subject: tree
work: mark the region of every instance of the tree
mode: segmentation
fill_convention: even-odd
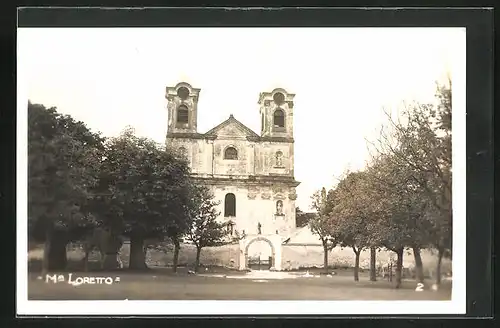
[[[178,226],[172,225],[167,230],[167,235],[170,239],[172,242],[174,246],[173,266],[172,268],[173,272],[177,272],[178,262],[180,249],[181,237],[182,235],[180,230]]]
[[[352,172],[339,182],[335,190],[336,198],[336,203],[330,215],[330,230],[342,247],[348,247],[352,248],[355,255],[354,280],[359,282],[359,261],[361,252],[367,247],[372,246],[374,242],[373,234],[376,232],[369,230],[372,225],[370,221],[372,213],[370,209],[372,197],[366,182],[366,174],[363,172]],[[373,267],[370,271],[375,272]]]
[[[217,222],[217,218],[221,212],[218,212],[216,206],[220,203],[214,200],[214,196],[208,187],[202,185],[192,186],[192,203],[189,211],[189,215],[191,226],[187,234],[187,239],[191,241],[197,249],[194,272],[198,272],[200,261],[200,256],[202,248],[206,247],[222,245],[226,243],[225,238],[228,233],[225,224]]]
[[[414,184],[410,178],[414,172],[403,166],[395,166],[390,155],[379,159],[369,170],[370,184],[374,194],[379,196],[375,204],[379,208],[375,210],[377,220],[376,224],[379,232],[376,236],[379,244],[397,254],[396,273],[396,289],[401,284],[404,249],[409,247],[413,248],[416,259],[416,264],[422,269],[422,263],[419,256],[420,248],[425,247],[429,241],[432,225],[425,214],[429,205],[420,188]],[[424,279],[419,273],[418,279]]]
[[[122,234],[130,238],[130,254],[129,269],[146,269],[144,241],[150,238],[157,238],[161,239],[174,227],[180,231],[186,230],[189,225],[187,218],[188,210],[190,203],[189,193],[191,185],[187,163],[179,158],[174,151],[165,148],[146,138],[135,137],[133,130],[129,128],[124,130],[120,136],[110,139],[106,146],[106,156],[101,165],[100,185],[95,189],[93,207],[102,214],[106,226],[115,233]]]
[[[42,105],[28,102],[28,222],[30,237],[45,242],[42,271],[66,269],[66,245],[71,239],[76,238],[88,229],[96,225],[95,217],[86,209],[89,191],[97,182],[99,164],[102,155],[104,138],[88,129],[83,122],[75,121],[71,116],[59,114],[55,108],[46,108]]]
[[[315,192],[311,197],[312,201],[312,209],[316,210],[316,215],[309,220],[308,224],[311,230],[314,234],[318,235],[321,241],[324,253],[324,269],[325,273],[328,273],[328,252],[332,250],[337,244],[335,239],[331,236],[329,214],[331,212],[334,201],[334,195],[332,191],[327,194],[326,190],[324,187],[319,191]]]
[[[389,126],[382,129],[380,136],[376,143],[372,143],[376,152],[376,157],[382,155],[395,167],[404,168],[408,179],[407,187],[421,190],[420,196],[425,198],[426,208],[425,221],[431,222],[433,226],[428,229],[432,236],[431,244],[438,250],[437,278],[436,282],[439,286],[441,276],[440,272],[441,260],[446,251],[451,251],[452,235],[452,224],[451,191],[452,187],[451,162],[451,82],[447,85],[438,85],[436,95],[439,105],[412,103],[403,108],[400,119],[393,119],[391,115],[387,114]],[[418,266],[419,250],[420,245],[415,245],[414,252]]]

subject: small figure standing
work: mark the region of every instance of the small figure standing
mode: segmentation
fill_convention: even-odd
[[[258,234],[261,234],[261,227],[262,227],[259,221],[257,228],[258,226]]]

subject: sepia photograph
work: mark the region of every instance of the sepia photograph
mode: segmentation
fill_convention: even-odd
[[[268,302],[280,313],[348,313],[385,311],[459,313],[465,311],[465,28],[371,28],[18,28],[19,109],[17,117],[25,117],[24,164],[24,200],[26,217],[18,216],[18,293],[24,308],[37,313],[96,314],[143,312],[147,314],[213,313],[217,314],[274,313]],[[355,307],[349,301],[368,302]]]

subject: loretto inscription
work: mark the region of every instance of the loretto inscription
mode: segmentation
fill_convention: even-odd
[[[78,276],[71,273],[66,274],[68,275],[56,274],[45,274],[45,283],[50,283],[54,284],[61,283],[65,283],[74,286],[78,286],[88,284],[98,284],[111,285],[120,282],[120,277],[102,276]],[[44,279],[41,275],[38,279]]]

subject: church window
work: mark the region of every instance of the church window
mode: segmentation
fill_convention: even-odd
[[[232,193],[227,193],[225,197],[225,207],[224,216],[227,217],[235,217],[236,215],[236,202],[235,195]]]
[[[224,154],[224,159],[234,160],[238,159],[238,154],[237,150],[233,147],[229,147],[225,149]]]
[[[284,114],[283,110],[278,108],[279,109],[275,110],[273,117],[274,125],[276,127],[283,128],[285,125],[285,121]]]
[[[178,107],[177,116],[177,122],[180,123],[188,123],[188,109],[185,105],[181,105]]]
[[[189,94],[189,90],[185,87],[181,87],[177,90],[177,94],[182,100],[186,100],[188,98]]]
[[[284,93],[278,92],[274,94],[273,98],[274,102],[278,105],[280,105],[284,102],[285,98],[283,94]]]

